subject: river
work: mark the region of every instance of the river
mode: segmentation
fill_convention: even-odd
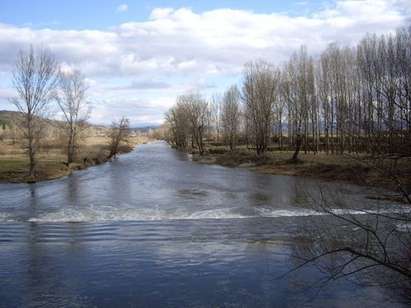
[[[165,307],[299,307],[303,306],[342,307],[386,307],[386,290],[375,287],[359,288],[348,281],[336,281],[322,288],[321,292],[309,286],[322,275],[314,266],[307,266],[293,274],[278,278],[299,263],[292,256],[303,243],[299,239],[305,227],[316,219],[312,211],[301,205],[306,189],[315,194],[319,186],[324,187],[334,195],[340,195],[355,209],[375,206],[376,202],[367,199],[363,189],[352,185],[326,184],[310,179],[259,174],[244,169],[198,164],[191,161],[189,155],[171,149],[163,142],[144,145],[112,162],[77,172],[66,178],[33,184],[0,184],[0,307]]]

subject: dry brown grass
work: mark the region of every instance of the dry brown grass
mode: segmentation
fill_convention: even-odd
[[[289,162],[294,152],[290,151],[277,151],[267,152],[261,156],[257,156],[254,151],[248,149],[244,146],[238,147],[235,152],[230,152],[225,146],[212,146],[208,145],[205,157],[201,157],[194,153],[193,159],[199,162],[217,164],[230,167],[245,167],[263,173],[279,175],[302,176],[313,177],[330,181],[340,181],[352,183],[360,185],[367,185],[395,190],[397,183],[389,176],[387,176],[388,165],[393,163],[389,160],[385,161],[382,166],[377,166],[375,158],[368,157],[365,155],[342,155],[319,153],[318,154],[301,152],[299,156],[299,162],[295,163]],[[398,161],[398,165],[395,168],[395,174],[400,181],[407,189],[411,188],[411,158],[404,158]]]
[[[14,143],[10,140],[6,140],[0,141],[0,181],[19,182],[27,182],[53,179],[68,175],[74,170],[83,169],[91,165],[99,164],[106,161],[109,151],[109,138],[105,136],[91,136],[81,140],[75,163],[66,166],[66,155],[60,143],[52,140],[48,140],[43,143],[48,146],[43,146],[40,150],[37,155],[38,162],[36,168],[36,174],[35,178],[28,178],[28,159],[21,142]],[[123,153],[131,151],[136,145],[148,142],[148,138],[144,136],[133,136],[129,138],[128,145],[122,146],[120,150]]]

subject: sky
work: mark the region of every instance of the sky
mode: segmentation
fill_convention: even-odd
[[[335,42],[342,45],[353,45],[368,33],[382,34],[392,32],[399,27],[411,25],[411,0],[322,0],[318,1],[214,0],[203,1],[129,0],[73,0],[69,1],[41,0],[0,0],[0,109],[14,110],[9,101],[16,95],[12,85],[12,73],[18,51],[28,49],[31,44],[36,48],[45,48],[51,51],[65,70],[81,69],[89,87],[87,99],[91,102],[92,110],[90,121],[96,124],[109,124],[123,116],[128,116],[133,127],[162,124],[165,112],[174,104],[176,96],[192,92],[201,92],[206,98],[222,92],[232,84],[240,84],[244,64],[250,61],[261,59],[281,65],[302,45],[306,45],[310,54],[317,56],[331,43]]]

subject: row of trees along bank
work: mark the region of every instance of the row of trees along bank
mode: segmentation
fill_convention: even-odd
[[[22,115],[22,119],[17,125],[24,140],[22,145],[27,152],[29,160],[29,175],[34,177],[40,141],[44,135],[45,125],[51,121],[47,121],[52,115],[53,105],[63,116],[63,121],[59,122],[59,129],[63,130],[66,140],[67,164],[73,163],[76,155],[80,133],[89,126],[87,122],[91,112],[90,105],[87,99],[88,86],[85,78],[81,72],[77,70],[67,72],[62,70],[52,53],[44,49],[35,51],[32,46],[28,51],[19,51],[13,75],[13,84],[17,94],[11,101]],[[115,156],[118,151],[119,143],[123,141],[128,131],[128,120],[124,118],[120,121],[113,123],[109,136],[110,157]]]
[[[353,47],[341,47],[333,43],[318,57],[312,58],[304,46],[292,55],[288,62],[279,67],[261,60],[245,64],[240,90],[236,85],[231,87],[221,96],[216,96],[209,102],[198,93],[179,96],[176,103],[166,114],[166,139],[173,145],[181,149],[197,149],[200,154],[205,153],[204,140],[222,141],[233,151],[239,144],[251,146],[258,154],[262,154],[270,148],[293,149],[293,159],[297,161],[300,150],[307,152],[346,153],[370,153],[374,154],[395,153],[402,155],[410,155],[411,149],[411,29],[402,28],[391,34],[383,35],[368,35]]]

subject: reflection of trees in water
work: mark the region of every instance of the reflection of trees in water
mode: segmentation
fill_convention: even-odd
[[[36,188],[36,184],[30,184],[29,187],[29,192],[30,194],[28,208],[28,217],[33,217],[36,213],[38,206]]]
[[[74,278],[66,268],[73,268],[69,258],[62,257],[68,252],[75,250],[76,254],[87,255],[86,247],[79,238],[85,232],[83,224],[68,224],[60,225],[29,222],[24,226],[28,229],[24,231],[27,236],[24,257],[24,262],[21,266],[24,268],[22,274],[24,275],[21,281],[23,284],[24,292],[23,305],[31,305],[35,303],[40,306],[46,304],[54,303],[58,306],[71,305],[80,305],[85,302],[76,295],[76,286],[78,285]],[[29,210],[31,213],[30,217],[34,217],[39,210],[41,205],[36,184],[32,184],[29,188],[30,195]],[[76,201],[77,181],[69,179],[67,187],[68,191],[67,196],[72,196],[71,202]],[[57,245],[52,244],[57,241]]]
[[[245,183],[244,191],[246,194],[249,205],[253,206],[270,205],[276,208],[281,208],[284,206],[288,206],[293,203],[294,196],[295,192],[294,187],[296,180],[294,177],[278,176],[275,177],[255,172],[247,172],[244,178],[244,185]],[[238,186],[238,179],[233,176],[233,187]]]
[[[69,200],[72,205],[76,205],[76,202],[78,202],[79,196],[79,181],[77,177],[69,176],[67,180],[67,200]]]
[[[86,246],[81,244],[81,242],[78,238],[82,231],[82,224],[67,224],[64,226],[56,226],[52,224],[39,224],[34,222],[28,224],[27,237],[26,267],[25,274],[21,282],[25,283],[24,302],[29,305],[36,302],[39,306],[55,302],[56,306],[76,305],[80,306],[85,304],[84,299],[78,296],[79,293],[77,289],[80,283],[73,272],[73,262],[79,265],[73,258],[64,258],[68,251],[71,255],[75,250],[77,255],[79,254],[83,256],[87,256]],[[59,241],[57,245],[52,244],[55,241]]]
[[[109,184],[107,187],[108,192],[112,199],[123,200],[126,202],[133,199],[132,196],[132,191],[130,185],[131,182],[129,178],[133,176],[128,169],[126,165],[122,165],[122,161],[117,160],[112,162],[109,169],[108,176]]]

